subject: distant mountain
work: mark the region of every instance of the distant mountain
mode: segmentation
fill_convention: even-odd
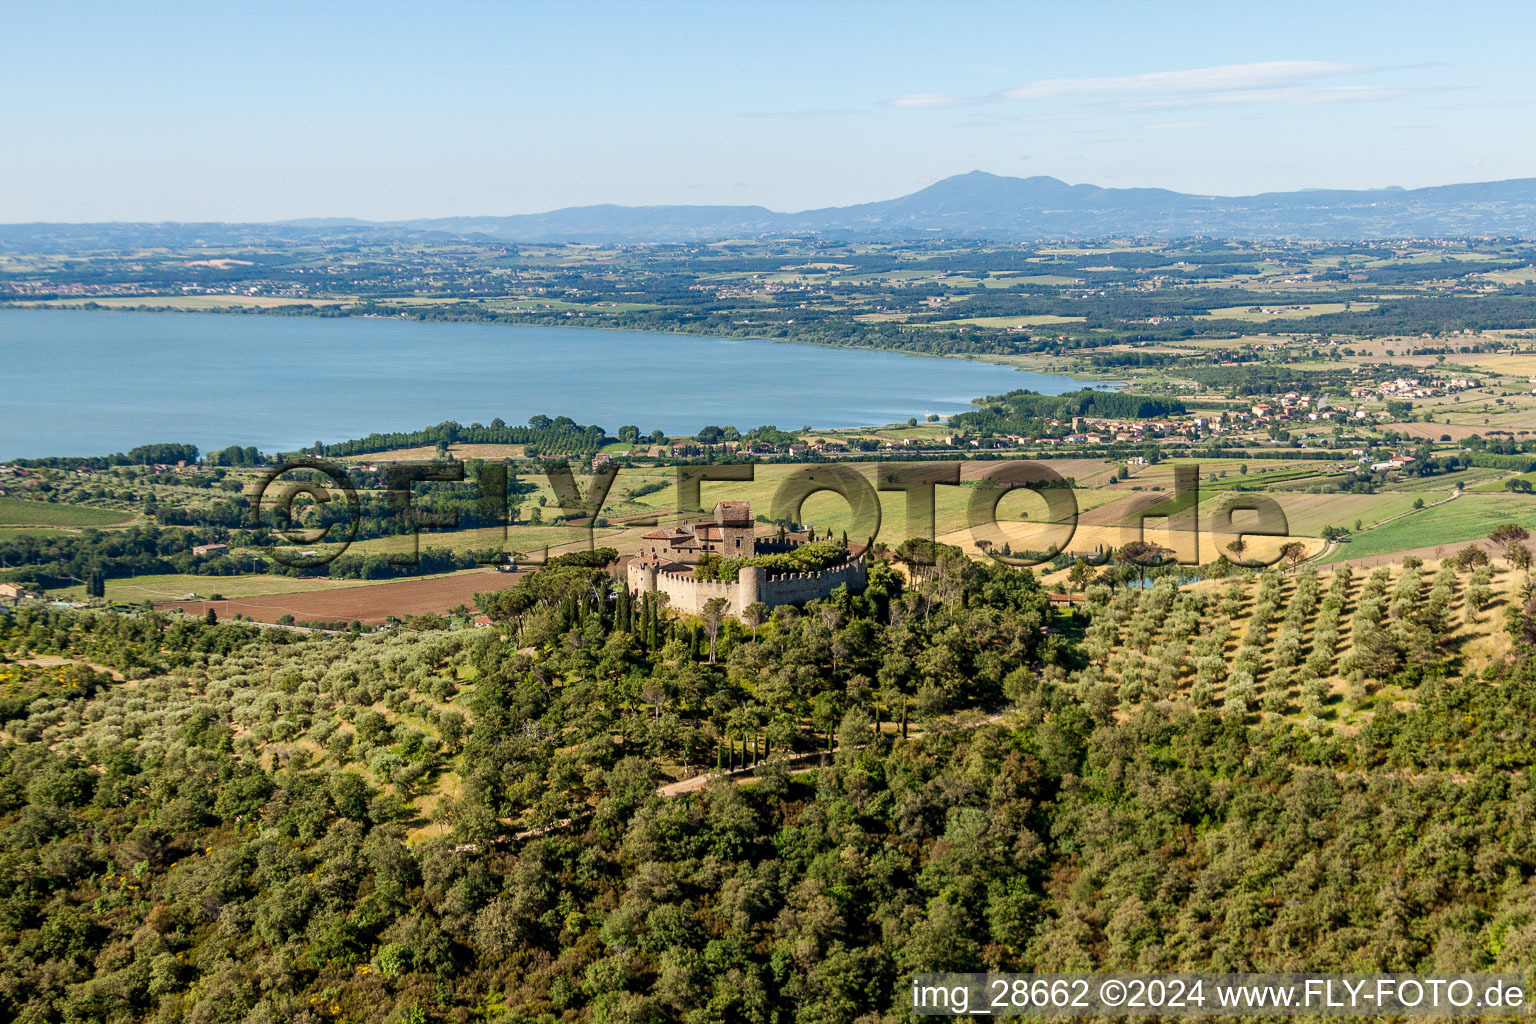
[[[1185,194],[1162,189],[1069,185],[1053,177],[1010,178],[977,171],[948,178],[910,195],[886,201],[781,214],[759,206],[585,206],[529,215],[366,222],[346,218],[316,219],[270,224],[48,224],[0,225],[0,249],[143,245],[189,246],[291,241],[377,240],[381,238],[482,238],[513,242],[578,242],[601,243],[685,242],[795,235],[857,240],[949,237],[1011,241],[1114,236],[1185,237],[1195,235],[1263,239],[1360,239],[1500,235],[1536,237],[1536,178],[1409,189],[1398,187],[1358,191],[1313,189],[1234,197]]]

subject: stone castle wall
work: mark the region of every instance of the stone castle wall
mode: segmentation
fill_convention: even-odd
[[[852,557],[847,563],[817,572],[765,578],[760,582],[758,599],[772,607],[783,604],[798,603],[827,597],[840,585],[846,584],[851,591],[862,591],[867,583],[867,564],[865,555],[861,553]]]
[[[852,556],[847,563],[817,572],[768,577],[762,567],[747,567],[740,570],[736,581],[700,581],[687,574],[663,572],[653,564],[632,561],[628,568],[628,585],[634,593],[660,592],[668,595],[670,607],[686,614],[701,615],[707,602],[718,597],[726,601],[725,613],[739,618],[746,607],[755,601],[761,601],[770,607],[824,598],[839,586],[846,584],[850,590],[861,591],[867,583],[867,565],[865,553]]]
[[[686,574],[661,572],[651,569],[649,575],[655,582],[649,589],[666,594],[669,598],[668,607],[689,614],[701,614],[707,602],[715,598],[725,598],[727,614],[739,616],[740,610],[737,600],[740,587],[739,582],[717,581],[699,581]],[[642,584],[637,588],[635,578],[635,565],[630,565],[631,589],[643,594],[648,591],[643,582],[646,574],[642,573]]]

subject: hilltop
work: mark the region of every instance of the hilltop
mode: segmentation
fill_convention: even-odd
[[[514,216],[471,216],[379,222],[340,217],[257,224],[188,223],[18,224],[0,226],[0,249],[63,249],[310,242],[351,238],[362,240],[460,238],[514,242],[645,243],[798,236],[848,240],[966,238],[1005,241],[1122,236],[1163,237],[1219,236],[1242,239],[1366,239],[1536,235],[1536,178],[1405,189],[1396,187],[1362,190],[1310,189],[1239,196],[1189,194],[1158,188],[1108,188],[1090,184],[1069,184],[1050,176],[1004,177],[978,170],[948,177],[912,194],[876,202],[796,212],[775,212],[762,206],[592,205]]]

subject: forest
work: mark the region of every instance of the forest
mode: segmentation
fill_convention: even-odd
[[[487,426],[476,423],[467,426],[451,421],[415,431],[371,434],[364,438],[328,444],[317,442],[304,453],[333,458],[428,446],[445,446],[455,443],[525,445],[528,457],[545,456],[590,455],[603,445],[612,441],[598,425],[584,426],[565,416],[554,417],[535,415],[525,427],[509,426],[498,417]]]
[[[39,467],[72,469],[79,468],[99,469],[116,466],[174,465],[182,461],[189,463],[198,460],[199,450],[196,445],[177,443],[158,443],[137,446],[124,453],[95,457],[56,457],[13,460],[11,464],[23,467]],[[227,459],[235,458],[234,451],[244,453],[244,449],[232,448],[220,453]]]
[[[1062,395],[1043,395],[1032,391],[1021,390],[977,400],[980,409],[951,416],[948,424],[959,430],[971,429],[983,433],[1011,431],[1041,434],[1048,420],[1088,416],[1116,419],[1154,419],[1184,414],[1187,410],[1182,402],[1141,396],[1124,392],[1087,389]]]
[[[454,550],[429,543],[410,555],[360,554],[344,553],[319,566],[292,565],[251,554],[193,554],[194,546],[231,539],[228,531],[170,529],[141,524],[117,531],[85,530],[80,533],[23,534],[0,542],[0,557],[5,559],[11,579],[40,588],[66,586],[97,574],[102,579],[121,579],[142,575],[173,574],[224,577],[257,573],[284,576],[373,580],[451,572],[494,562],[500,557],[496,550]]]
[[[1094,582],[1087,607],[1055,611],[1033,574],[972,561],[941,545],[922,572],[875,560],[868,589],[755,620],[687,619],[603,587],[602,555],[554,566],[490,628],[327,636],[145,614],[90,614],[25,606],[0,616],[0,1016],[13,1021],[431,1021],[880,1022],[904,1020],[905,977],[940,970],[1531,970],[1536,959],[1536,657],[1536,606],[1528,579],[1499,616],[1486,557],[1424,575],[1244,574],[1210,597],[1183,594],[1167,580],[1141,593]],[[1435,619],[1465,604],[1490,607],[1517,652],[1467,679]],[[1301,673],[1335,664],[1370,693],[1405,691],[1357,730],[1328,728]],[[1279,631],[1209,677],[1206,620],[1239,613]],[[664,796],[657,787],[683,769],[759,761],[750,785],[722,778],[689,795]],[[1185,643],[1184,668],[1168,676],[1138,654],[1151,644]],[[1342,661],[1324,661],[1322,636],[1381,637],[1337,642]]]

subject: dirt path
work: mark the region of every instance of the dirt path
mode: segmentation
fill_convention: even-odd
[[[803,766],[791,769],[789,775],[807,774],[822,765],[822,758],[834,755],[841,748],[834,747],[833,751],[820,750],[773,758],[754,766],[727,770],[714,770],[658,786],[656,793],[665,798],[682,796],[701,791],[714,779],[729,778],[739,785],[754,780],[756,769],[770,763]],[[510,839],[515,842],[536,838],[564,828],[591,814],[590,810],[543,827],[514,832]],[[957,722],[956,727],[962,731],[973,729],[1003,721],[1009,712],[1005,710],[974,721]],[[882,723],[890,729],[882,728],[882,733],[894,732],[900,728],[893,723]],[[910,733],[908,740],[920,738],[924,731]]]
[[[829,756],[825,750],[801,753],[785,757],[776,757],[753,766],[727,770],[713,770],[659,786],[656,793],[663,797],[677,797],[702,790],[713,780],[719,778],[731,778],[740,784],[748,781],[754,776],[756,768],[768,763],[775,763],[787,765],[804,764],[809,761],[819,761],[824,756]],[[814,770],[815,765],[790,770],[792,775]]]
[[[675,797],[702,790],[711,781],[718,778],[730,778],[740,784],[751,780],[757,767],[764,763],[778,763],[786,765],[801,764],[810,761],[817,761],[816,765],[790,769],[790,774],[808,773],[818,767],[822,758],[834,756],[840,748],[835,746],[831,752],[820,750],[779,757],[753,766],[726,770],[713,770],[681,780],[659,786],[657,790],[658,795],[665,797]],[[1001,722],[1009,712],[1000,712],[976,721],[956,725],[961,730],[967,730]],[[909,735],[908,740],[921,738],[925,731],[916,731]],[[886,722],[893,734],[899,727]]]

